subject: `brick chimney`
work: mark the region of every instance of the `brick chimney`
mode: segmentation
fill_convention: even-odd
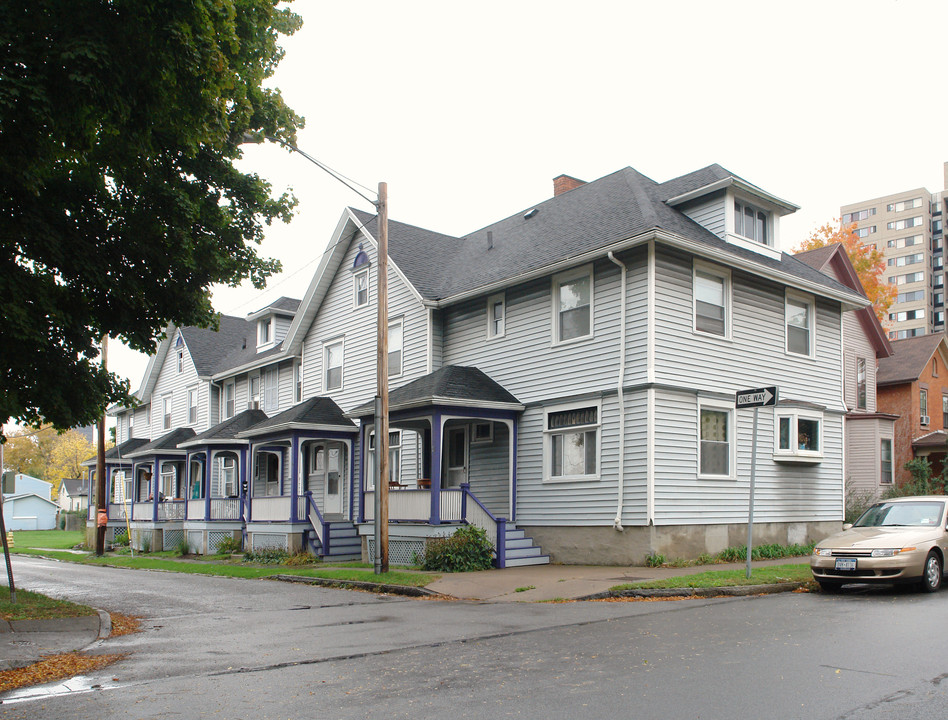
[[[562,174],[553,179],[554,187],[554,197],[586,184],[586,182],[564,174]]]

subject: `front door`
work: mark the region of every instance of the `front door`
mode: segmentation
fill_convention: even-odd
[[[328,515],[341,515],[343,511],[343,496],[346,467],[346,446],[342,443],[326,443],[313,446],[312,453],[310,480],[313,486],[322,485],[323,493],[323,514]]]
[[[468,437],[467,426],[448,428],[447,439],[446,468],[446,487],[458,487],[463,483],[468,483]]]

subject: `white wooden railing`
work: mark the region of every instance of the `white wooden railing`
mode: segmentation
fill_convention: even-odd
[[[213,520],[235,520],[240,518],[241,512],[241,498],[211,498],[211,514],[210,518]]]
[[[205,512],[205,501],[202,499],[187,500],[187,519],[200,520],[204,518]]]
[[[251,498],[251,517],[252,521],[289,521],[292,497],[286,496],[284,497],[273,497]]]
[[[426,521],[431,515],[431,490],[390,490],[388,496],[389,510],[388,514],[390,520],[403,520]],[[367,520],[374,519],[374,491],[367,491],[365,495],[365,516]]]
[[[133,508],[133,513],[132,517],[136,520],[143,520],[147,521],[152,520],[154,504],[150,502],[141,502],[139,503],[134,503]]]
[[[185,515],[185,501],[165,501],[158,504],[158,520],[183,520]]]
[[[466,505],[466,520],[469,524],[483,529],[494,548],[497,549],[497,523],[493,517],[469,496]]]

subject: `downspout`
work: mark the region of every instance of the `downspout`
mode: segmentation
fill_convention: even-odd
[[[845,337],[843,315],[841,310],[840,317],[840,331],[841,381],[840,385],[841,401],[844,412],[842,423],[842,456],[841,460],[842,474],[841,512],[844,520],[846,515],[846,462],[847,458],[846,445],[846,429],[847,425],[846,416],[848,409],[846,402],[846,356],[844,344]],[[867,411],[868,409],[868,379],[869,375],[867,362],[866,374],[867,390]]]
[[[655,482],[654,459],[655,418],[655,335],[656,262],[655,253],[655,241],[648,242],[647,340],[647,379],[648,387],[647,394],[646,485],[646,526],[654,526],[655,510]]]
[[[609,260],[619,267],[621,275],[620,306],[619,361],[619,369],[617,381],[617,389],[619,413],[619,447],[617,493],[617,509],[613,524],[613,528],[618,531],[623,531],[622,520],[624,497],[624,464],[625,420],[624,383],[626,367],[626,305],[627,283],[627,266],[615,257],[611,250],[608,254]]]

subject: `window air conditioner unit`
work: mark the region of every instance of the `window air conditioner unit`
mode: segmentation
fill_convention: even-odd
[[[921,416],[921,424],[924,425],[929,425],[930,423],[930,417],[926,415],[922,415],[924,416]]]
[[[255,409],[259,409],[259,401],[249,401],[247,407],[247,409],[251,410]]]

